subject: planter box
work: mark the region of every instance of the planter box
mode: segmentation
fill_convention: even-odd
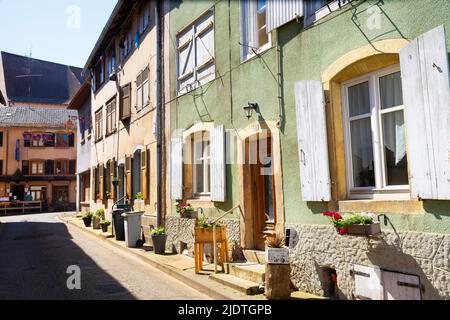
[[[196,227],[195,230],[195,242],[198,243],[213,243],[213,228],[204,228]],[[227,236],[226,233],[226,229],[225,225],[220,227],[216,227],[216,242],[223,241],[225,240]]]
[[[372,224],[368,224],[364,225],[360,224],[356,225],[352,225],[348,226],[348,232],[346,232],[350,235],[358,235],[371,236],[376,235],[381,233],[381,228],[379,223],[374,223]]]
[[[100,218],[93,217],[95,218],[92,219],[93,229],[96,229],[97,230],[101,228],[100,226],[100,222],[101,222]]]
[[[265,257],[266,263],[271,264],[289,264],[289,249],[287,248],[266,248],[266,255]]]
[[[136,211],[144,211],[145,205],[145,201],[143,200],[134,200],[133,206],[133,210]]]

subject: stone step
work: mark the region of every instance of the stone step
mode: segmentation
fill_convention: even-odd
[[[220,274],[211,274],[209,277],[210,279],[215,281],[232,289],[238,291],[247,295],[255,295],[260,293],[259,284],[254,282],[242,279],[229,274],[218,273]]]
[[[229,272],[230,274],[239,278],[257,283],[263,283],[265,279],[265,265],[256,263],[246,262],[248,263],[231,263],[229,266]]]
[[[260,250],[256,250],[245,249],[243,252],[244,256],[247,261],[247,262],[251,262],[260,264],[264,264],[266,263],[265,258],[265,251]]]

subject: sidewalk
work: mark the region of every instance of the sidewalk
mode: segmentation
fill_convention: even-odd
[[[64,222],[76,227],[81,230],[97,237],[102,240],[106,241],[110,244],[125,251],[129,254],[131,254],[146,263],[164,272],[190,286],[200,292],[218,300],[266,300],[264,294],[249,296],[241,293],[219,283],[213,280],[209,279],[208,274],[212,273],[213,265],[204,264],[204,271],[202,274],[195,274],[194,269],[194,259],[187,256],[176,254],[157,255],[152,252],[150,246],[146,245],[140,248],[127,248],[124,241],[116,241],[112,234],[104,233],[100,230],[94,230],[92,227],[86,228],[81,218],[70,216],[60,215],[59,219]],[[322,298],[316,296],[301,292],[292,292],[292,299],[313,299]]]

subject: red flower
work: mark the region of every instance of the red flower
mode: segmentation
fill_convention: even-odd
[[[339,234],[342,235],[346,234],[348,231],[348,229],[346,228],[340,228],[339,230]]]
[[[337,275],[335,274],[331,274],[331,280],[335,283],[337,283]]]
[[[330,212],[323,212],[323,216],[327,216],[331,217],[332,215],[332,213]]]
[[[333,212],[332,215],[334,220],[339,220],[343,218],[342,215],[338,214],[340,213]]]

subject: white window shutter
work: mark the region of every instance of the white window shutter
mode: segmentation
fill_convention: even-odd
[[[210,175],[211,183],[211,200],[217,202],[226,202],[226,160],[225,127],[222,125],[210,131],[211,151],[211,171]]]
[[[405,114],[406,132],[408,151],[408,164],[410,176],[411,196],[415,198],[450,200],[450,161],[449,157],[450,141],[450,100],[448,55],[446,45],[444,27],[441,25],[415,39],[400,52],[400,57]]]
[[[195,65],[195,51],[194,34],[194,30],[195,29],[191,28],[177,37],[178,43],[178,63],[177,67],[178,81],[178,90],[183,92],[188,86],[193,84],[195,77],[194,73]]]
[[[381,272],[380,268],[375,266],[371,267],[358,265],[354,265],[353,272],[355,283],[355,295],[357,299],[383,300],[383,289],[381,279]]]
[[[320,81],[309,80],[297,82],[295,86],[296,112],[299,150],[300,172],[302,195],[304,201],[327,201],[331,200],[330,180],[328,156],[327,135],[325,113],[324,98],[322,85]]]
[[[420,280],[418,276],[414,275],[402,274],[402,273],[386,271],[383,270],[382,272],[383,296],[384,300],[421,300],[421,295]]]
[[[197,78],[201,84],[205,83],[213,79],[215,75],[215,68],[214,57],[215,53],[214,32],[214,13],[215,12],[211,11],[206,15],[197,23],[196,28],[196,66]]]
[[[267,0],[267,7],[266,11],[267,17],[267,34],[273,30],[303,15],[303,0]]]
[[[240,0],[241,20],[241,32],[242,54],[242,59],[246,59],[249,55],[253,53],[252,48],[256,46],[257,32],[257,1],[251,0]]]
[[[182,139],[178,138],[171,139],[171,159],[170,157],[171,165],[171,198],[174,200],[182,199],[183,195],[183,143]]]

